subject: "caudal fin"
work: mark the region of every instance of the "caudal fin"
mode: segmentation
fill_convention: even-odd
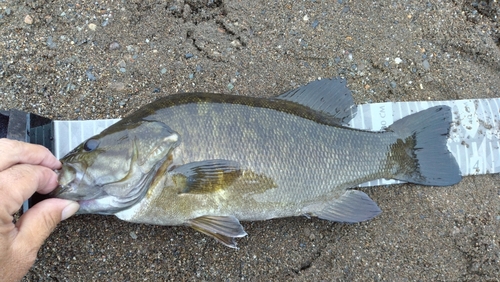
[[[447,147],[447,141],[452,119],[451,109],[447,106],[436,106],[413,114],[397,121],[386,130],[396,132],[399,138],[391,147],[391,155],[389,158],[390,162],[393,166],[394,178],[413,183],[425,185],[442,186],[452,185],[461,181],[461,173],[458,165],[454,157]]]

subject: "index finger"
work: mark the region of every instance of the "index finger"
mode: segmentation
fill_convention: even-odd
[[[41,165],[53,169],[57,169],[61,167],[61,163],[55,157],[48,149],[40,145],[36,145],[9,139],[0,138],[0,172],[16,164],[26,164]]]

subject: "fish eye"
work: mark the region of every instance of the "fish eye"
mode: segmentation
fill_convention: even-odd
[[[100,142],[99,140],[95,139],[88,139],[84,144],[83,148],[86,152],[90,152],[96,149],[98,146]]]

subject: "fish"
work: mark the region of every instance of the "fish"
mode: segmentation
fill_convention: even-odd
[[[168,226],[185,225],[210,236],[229,247],[236,248],[236,239],[247,235],[240,221],[254,221],[296,216],[317,217],[331,222],[354,223],[370,220],[381,213],[381,209],[367,194],[354,188],[368,181],[380,179],[395,179],[420,185],[447,186],[458,183],[462,177],[458,164],[446,145],[452,120],[451,108],[442,104],[404,117],[381,131],[368,131],[349,127],[348,122],[357,114],[354,99],[344,78],[329,78],[314,81],[272,98],[263,98],[198,92],[168,95],[142,107],[79,145],[61,159],[62,167],[57,173],[59,185],[50,196],[78,201],[80,205],[79,214],[93,214],[112,215],[129,222]]]

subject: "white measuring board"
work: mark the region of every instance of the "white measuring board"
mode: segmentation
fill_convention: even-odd
[[[358,105],[356,115],[348,125],[354,128],[377,131],[389,126],[395,121],[405,116],[439,105],[446,105],[451,107],[453,117],[447,145],[449,149],[455,157],[463,175],[476,175],[500,172],[500,98],[490,99],[458,100],[446,101],[400,102],[394,103],[390,102]],[[60,158],[81,143],[119,120],[120,119],[108,119],[104,120],[66,121],[54,121],[55,156]],[[366,183],[360,186],[372,186],[402,183],[398,181],[381,179]]]

